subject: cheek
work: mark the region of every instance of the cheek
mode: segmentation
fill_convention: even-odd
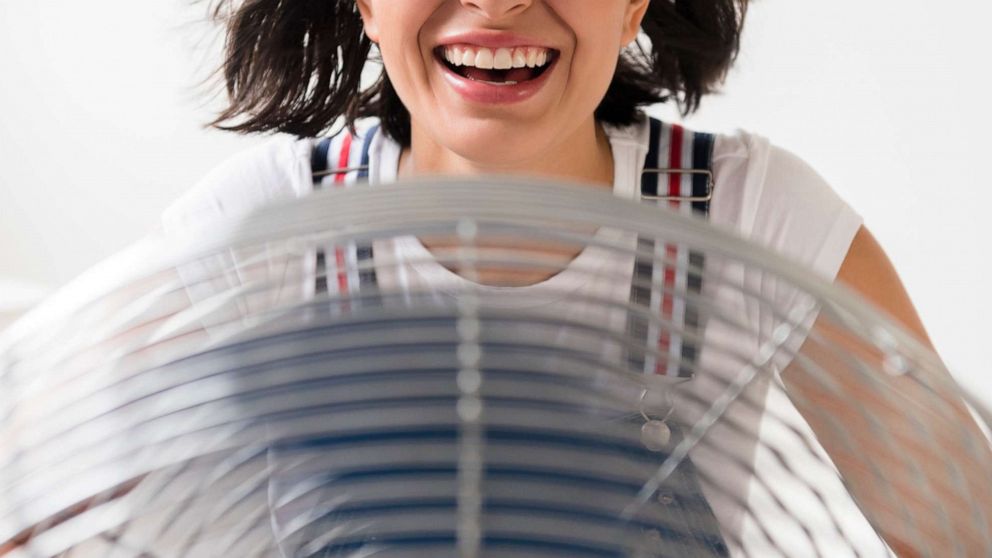
[[[586,89],[595,90],[596,94],[604,94],[613,77],[622,45],[625,0],[545,0],[552,6],[563,23],[572,33],[575,41],[574,64],[572,71],[573,77],[588,84]]]
[[[399,34],[394,34],[391,39],[380,42],[379,49],[385,71],[395,90],[405,104],[409,105],[412,93],[416,88],[416,84],[422,71],[415,66],[410,48],[403,45],[410,39]]]
[[[597,104],[605,94],[614,76],[618,61],[620,49],[620,39],[618,34],[600,32],[585,36],[584,42],[581,35],[576,45],[574,64],[570,81],[578,86],[583,97],[588,97]]]
[[[383,34],[380,38],[379,47],[384,64],[391,80],[401,95],[413,84],[423,80],[426,59],[419,40],[438,6],[444,0],[386,0],[381,3],[387,24],[381,28]]]

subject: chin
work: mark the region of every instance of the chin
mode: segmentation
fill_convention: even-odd
[[[480,166],[498,168],[527,167],[548,148],[551,138],[543,138],[547,133],[548,128],[533,123],[523,126],[510,122],[487,119],[480,122],[459,126],[444,136],[445,147],[464,159]]]
[[[535,157],[532,150],[522,150],[517,146],[494,146],[494,141],[480,141],[478,142],[468,142],[456,147],[456,153],[464,159],[479,167],[491,169],[493,173],[500,174],[504,171],[509,174],[520,174],[519,169],[526,169],[533,161]]]

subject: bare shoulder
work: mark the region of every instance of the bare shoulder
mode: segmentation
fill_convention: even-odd
[[[932,349],[932,344],[905,288],[896,270],[884,250],[873,235],[866,227],[862,226],[856,234],[844,259],[837,276],[837,281],[847,286],[874,304],[904,326]]]

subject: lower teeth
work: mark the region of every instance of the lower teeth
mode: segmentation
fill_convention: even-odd
[[[510,81],[498,82],[482,80],[476,80],[470,77],[469,79],[490,85],[497,86],[502,86],[515,85],[519,82],[515,81]]]

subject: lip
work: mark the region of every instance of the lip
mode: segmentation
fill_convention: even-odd
[[[462,44],[466,44],[494,49],[499,48],[524,47],[529,46],[557,50],[555,47],[540,39],[523,35],[499,31],[491,31],[479,30],[475,31],[446,35],[439,40],[436,47],[441,47]]]
[[[511,85],[494,85],[465,78],[450,70],[438,57],[434,56],[434,62],[445,80],[460,96],[467,101],[477,103],[503,105],[522,102],[535,96],[547,83],[557,66],[560,57],[556,57],[545,71],[535,79]]]
[[[464,100],[474,103],[493,105],[505,105],[523,102],[533,97],[541,91],[557,68],[561,56],[559,51],[541,41],[509,33],[473,32],[447,36],[434,48],[434,62],[444,79]],[[512,85],[493,85],[465,78],[449,69],[436,53],[445,46],[465,44],[495,49],[526,46],[546,48],[558,52],[546,70],[535,79]]]

